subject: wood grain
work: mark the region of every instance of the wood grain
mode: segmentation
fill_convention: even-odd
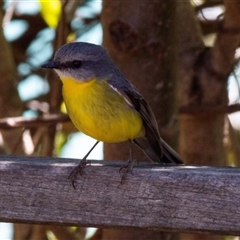
[[[182,232],[203,232],[234,235],[240,235],[240,169],[228,167],[170,166],[162,166],[153,164],[143,163],[134,167],[133,174],[128,174],[124,183],[120,184],[119,168],[126,162],[92,161],[92,165],[86,167],[84,175],[79,177],[76,183],[76,190],[72,187],[71,182],[66,178],[78,161],[71,159],[43,158],[37,157],[12,156],[0,155],[0,221],[11,222],[43,224],[72,225],[110,228],[143,228]]]

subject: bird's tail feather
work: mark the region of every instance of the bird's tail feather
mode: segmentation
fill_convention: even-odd
[[[136,138],[138,139],[134,139],[133,141],[138,147],[142,149],[142,150],[148,158],[150,158],[152,161],[160,163],[168,163],[183,164],[183,160],[181,158],[162,138],[161,139],[161,148],[159,149],[163,150],[159,153],[155,153],[150,145],[148,140],[145,138]]]
[[[163,153],[162,160],[163,162],[165,158],[170,159],[172,163],[181,164],[183,164],[184,163],[182,159],[177,152],[176,152],[161,138],[162,149]]]

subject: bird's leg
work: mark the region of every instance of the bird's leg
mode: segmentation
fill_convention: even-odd
[[[68,179],[70,179],[72,183],[73,188],[76,189],[75,184],[75,180],[77,179],[77,175],[80,174],[82,177],[83,173],[83,170],[87,164],[91,164],[91,162],[86,160],[89,155],[99,142],[98,140],[93,146],[83,158],[78,165],[78,166],[73,169],[68,177]]]
[[[132,175],[132,172],[134,161],[132,157],[132,153],[131,142],[129,139],[129,156],[127,165],[123,166],[119,169],[119,171],[120,175],[122,171],[123,172],[122,175],[121,180],[121,184],[122,184],[124,180],[125,180],[128,173],[130,172]]]

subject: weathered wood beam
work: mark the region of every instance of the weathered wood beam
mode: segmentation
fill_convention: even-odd
[[[123,184],[120,183],[119,167],[125,162],[101,161],[93,161],[92,165],[86,167],[84,175],[79,177],[76,183],[76,190],[72,187],[71,182],[66,178],[78,161],[71,159],[43,158],[39,157],[10,156],[0,155],[0,221],[10,222],[89,226],[105,228],[109,227],[120,228],[146,228],[160,230],[184,232],[200,232],[235,235],[240,235],[240,168],[222,167],[176,166],[165,166],[144,164],[136,165],[133,170],[133,174],[128,174]]]

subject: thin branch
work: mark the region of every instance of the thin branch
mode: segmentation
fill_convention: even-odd
[[[4,15],[3,19],[3,23],[2,25],[3,27],[12,20],[12,19],[14,12],[17,2],[11,2],[9,3]]]
[[[192,114],[209,113],[226,113],[228,114],[233,113],[239,111],[240,111],[240,104],[232,104],[234,105],[224,106],[218,106],[202,105],[198,107],[199,106],[186,106],[180,107],[179,112],[179,113],[184,114]]]
[[[4,118],[0,119],[0,129],[4,129],[23,128],[21,127],[25,128],[36,127],[46,125],[54,125],[61,122],[66,122],[70,120],[68,116],[69,115],[61,114],[51,114],[47,115],[44,115],[40,117],[32,118],[22,117],[16,117]]]

